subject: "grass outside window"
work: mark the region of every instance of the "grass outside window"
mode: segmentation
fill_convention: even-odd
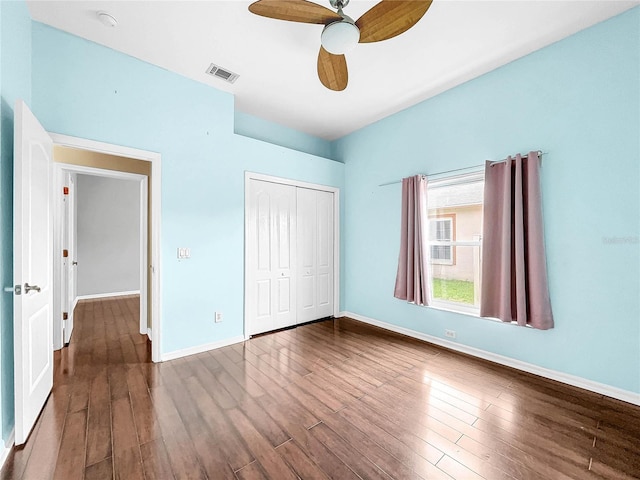
[[[432,290],[434,299],[474,305],[474,284],[472,281],[452,280],[433,278],[432,281]]]

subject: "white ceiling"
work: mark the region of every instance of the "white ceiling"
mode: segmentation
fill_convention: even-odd
[[[359,45],[347,55],[350,83],[344,92],[328,91],[317,78],[316,65],[322,26],[281,21],[257,16],[248,12],[249,1],[124,1],[120,0],[62,1],[27,1],[33,19],[117,50],[233,94],[238,110],[329,140],[333,140],[480,75],[639,4],[640,0],[627,1],[597,0],[514,0],[488,1],[436,0],[420,22],[404,34],[383,42]],[[211,62],[241,75],[234,84],[228,84],[204,73]],[[344,12],[355,19],[378,2],[351,0]],[[98,20],[95,12],[103,10],[113,15],[119,23],[116,28],[105,27]],[[328,0],[317,0],[320,4],[330,7]]]

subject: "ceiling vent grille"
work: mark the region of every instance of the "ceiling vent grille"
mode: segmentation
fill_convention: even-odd
[[[232,84],[236,81],[239,75],[216,65],[215,64],[211,64],[206,71],[208,74]]]

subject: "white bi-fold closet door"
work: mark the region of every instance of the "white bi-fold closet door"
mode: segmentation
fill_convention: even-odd
[[[266,181],[250,179],[248,183],[246,275],[246,329],[248,336],[330,316],[334,313],[334,194],[330,191],[325,191]]]

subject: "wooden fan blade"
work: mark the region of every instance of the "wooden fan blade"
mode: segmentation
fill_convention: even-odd
[[[303,23],[320,24],[327,24],[342,19],[341,16],[329,9],[315,3],[304,0],[258,0],[249,6],[249,11],[257,15],[277,19]]]
[[[335,55],[328,52],[321,46],[318,58],[317,66],[319,78],[323,85],[329,89],[336,91],[341,91],[346,88],[348,81],[348,73],[345,55]]]
[[[383,0],[363,14],[356,22],[356,26],[360,29],[360,43],[365,43],[376,42],[392,38],[406,31],[415,25],[427,11],[432,4],[432,0]]]

